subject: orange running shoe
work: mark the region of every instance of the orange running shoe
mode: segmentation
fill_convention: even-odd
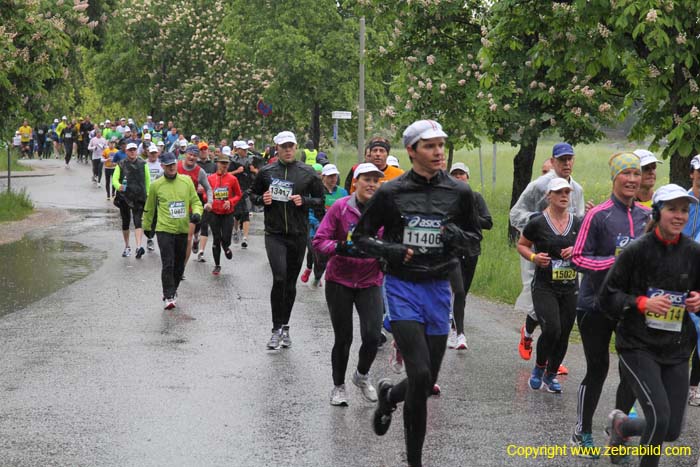
[[[568,375],[569,372],[567,367],[562,364],[561,364],[558,369],[557,375]]]
[[[521,337],[518,348],[521,358],[525,360],[530,360],[532,353],[532,337],[525,337],[525,324],[521,328]]]

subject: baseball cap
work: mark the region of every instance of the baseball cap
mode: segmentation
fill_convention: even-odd
[[[222,153],[216,157],[215,162],[220,163],[218,162],[227,163],[227,165],[230,161],[228,156]]]
[[[557,177],[550,180],[547,186],[547,192],[558,191],[563,189],[567,189],[572,190],[572,188],[568,181],[562,178]]]
[[[115,136],[114,136],[110,138],[110,142],[112,142],[116,143],[118,140],[119,139]]]
[[[179,146],[182,147],[187,147],[188,143],[185,139],[179,141]]]
[[[152,116],[148,115],[147,118],[147,120],[152,120]]]
[[[290,131],[283,131],[274,136],[273,140],[275,144],[280,145],[291,142],[297,145],[297,141],[295,135]]]
[[[320,151],[316,157],[316,162],[321,163],[319,164],[325,165],[329,163],[326,153]]]
[[[700,155],[697,155],[693,157],[690,162],[691,168],[692,169],[696,170],[700,170]]]
[[[356,168],[353,175],[353,178],[358,178],[360,175],[370,173],[379,175],[380,177],[384,177],[384,173],[380,170],[372,163],[360,163]]]
[[[318,163],[314,163],[312,166],[315,172],[320,173],[322,173],[323,167],[322,165]]]
[[[64,114],[64,116],[62,116],[62,120],[67,120],[67,118]]]
[[[205,142],[200,142],[198,145],[198,147],[200,150],[209,149],[209,145]]]
[[[439,137],[447,138],[447,134],[442,130],[442,126],[437,122],[432,120],[420,120],[413,123],[407,127],[403,134],[403,143],[405,147],[411,146],[422,139],[429,139]]]
[[[449,173],[451,174],[456,171],[462,171],[466,173],[469,178],[470,176],[470,171],[468,167],[463,163],[462,162],[458,162],[453,164],[451,168]]]
[[[162,121],[159,121],[159,124],[164,124],[164,121],[160,120]]]
[[[169,165],[177,163],[177,157],[171,152],[166,152],[161,155],[159,159],[162,165]]]
[[[339,175],[339,172],[337,168],[334,164],[328,164],[324,166],[323,167],[322,172],[322,176]]]
[[[222,154],[228,156],[230,156],[232,152],[231,149],[232,148],[228,146],[224,146],[222,149]]]
[[[110,124],[112,122],[108,119],[106,119],[104,123],[106,124]]]
[[[128,150],[132,149],[136,149],[139,147],[136,144],[136,143],[131,142],[127,144],[126,149]]]
[[[157,146],[163,146],[166,144],[162,141],[158,141]]]
[[[248,140],[247,143],[250,147],[250,145],[254,145],[254,140],[250,139],[252,140]]]
[[[698,203],[698,199],[694,196],[690,194],[682,187],[676,184],[668,184],[657,189],[652,197],[652,204],[662,203],[664,202],[682,198],[686,198],[692,203]]]
[[[655,163],[663,164],[663,161],[657,159],[655,155],[650,151],[642,149],[638,149],[632,152],[637,155],[640,159],[640,166],[643,167],[650,164]]]
[[[143,125],[142,129],[144,130],[148,130],[150,129],[148,125]]]
[[[124,129],[124,133],[131,132],[131,129],[127,127],[127,128]]]
[[[128,118],[128,122],[129,124],[133,124],[134,122],[132,118]]]
[[[125,117],[121,117],[120,120],[121,121],[126,121],[126,118]]]
[[[195,134],[191,135],[191,136],[190,140],[193,141],[197,139],[199,139],[199,137]]]
[[[59,120],[58,119],[54,119],[53,123],[54,122],[55,123],[59,123]]]
[[[387,157],[387,164],[396,167],[400,167],[399,160],[394,156],[391,155]]]
[[[150,133],[147,133],[143,135],[143,137],[145,140],[149,140],[153,138],[152,137]]]
[[[148,149],[149,152],[158,152],[158,147],[156,145],[152,144],[151,144]]]
[[[248,145],[247,145],[246,141],[238,140],[233,142],[234,149],[248,149]]]
[[[192,154],[199,155],[199,148],[195,145],[190,145],[186,148],[185,152],[189,154]]]
[[[574,151],[572,146],[568,143],[562,142],[563,143],[558,143],[553,146],[552,153],[552,157],[558,158],[567,155],[574,155]]]

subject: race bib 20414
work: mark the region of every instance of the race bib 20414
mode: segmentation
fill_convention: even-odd
[[[551,263],[552,267],[552,281],[571,281],[576,279],[576,271],[572,266],[570,260],[562,260],[552,259]]]
[[[269,189],[271,193],[273,201],[288,202],[293,192],[294,183],[290,181],[281,179],[273,178],[270,185]]]
[[[416,215],[404,217],[405,222],[403,236],[403,244],[412,248],[422,254],[440,254],[443,250],[443,246],[441,233],[442,219]]]
[[[175,219],[180,219],[185,218],[186,213],[185,206],[185,201],[174,201],[169,203],[169,210],[170,218]]]
[[[662,295],[668,295],[672,303],[671,309],[664,315],[651,312],[645,312],[645,319],[647,327],[662,330],[674,332],[680,332],[682,328],[683,320],[685,312],[685,301],[688,293],[678,292],[655,288],[649,288],[646,296],[650,298]]]

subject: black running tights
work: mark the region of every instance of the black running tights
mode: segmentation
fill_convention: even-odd
[[[216,267],[220,265],[220,258],[222,249],[225,250],[229,248],[231,244],[232,231],[234,219],[232,214],[216,214],[211,212],[206,214],[213,237],[212,251]]]
[[[306,234],[297,235],[265,234],[265,245],[269,263],[272,271],[273,283],[270,295],[273,327],[276,330],[289,323],[290,318],[296,295],[296,282],[303,263],[306,246]]]
[[[470,257],[460,258],[459,263],[450,273],[449,277],[453,295],[453,316],[455,323],[457,334],[464,334],[464,323],[466,296],[468,295],[474,275],[478,260],[478,256],[472,256]]]

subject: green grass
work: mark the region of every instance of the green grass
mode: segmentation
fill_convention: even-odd
[[[22,165],[18,163],[19,153],[13,149],[11,149],[11,171],[29,171],[33,170],[30,167]],[[6,175],[8,165],[7,148],[0,146],[0,175]]]
[[[34,206],[32,202],[24,189],[20,191],[0,192],[0,222],[6,222],[20,220],[32,213]]]
[[[496,146],[496,164],[495,183],[493,183],[493,145],[484,141],[482,151],[483,174],[480,169],[478,149],[456,151],[453,162],[464,162],[471,170],[471,188],[482,193],[493,217],[494,225],[492,230],[483,232],[482,252],[470,293],[493,300],[510,304],[514,303],[521,289],[518,254],[514,247],[510,246],[507,238],[508,216],[513,176],[513,160],[518,148],[500,144]],[[575,146],[576,156],[573,177],[583,188],[586,201],[591,200],[597,204],[605,200],[610,194],[611,184],[607,162],[610,155],[623,150],[632,150],[644,146],[623,141],[607,140],[592,144]],[[536,160],[533,169],[533,178],[539,175],[542,163],[551,155],[552,146],[558,141],[553,138],[544,138],[539,141]],[[357,162],[357,153],[351,148],[339,148],[338,165],[343,183],[351,165]],[[657,186],[668,182],[669,163],[657,167]],[[390,152],[399,159],[402,168],[407,169],[410,165],[405,149],[397,148]],[[329,160],[334,161],[334,152],[329,150]]]

